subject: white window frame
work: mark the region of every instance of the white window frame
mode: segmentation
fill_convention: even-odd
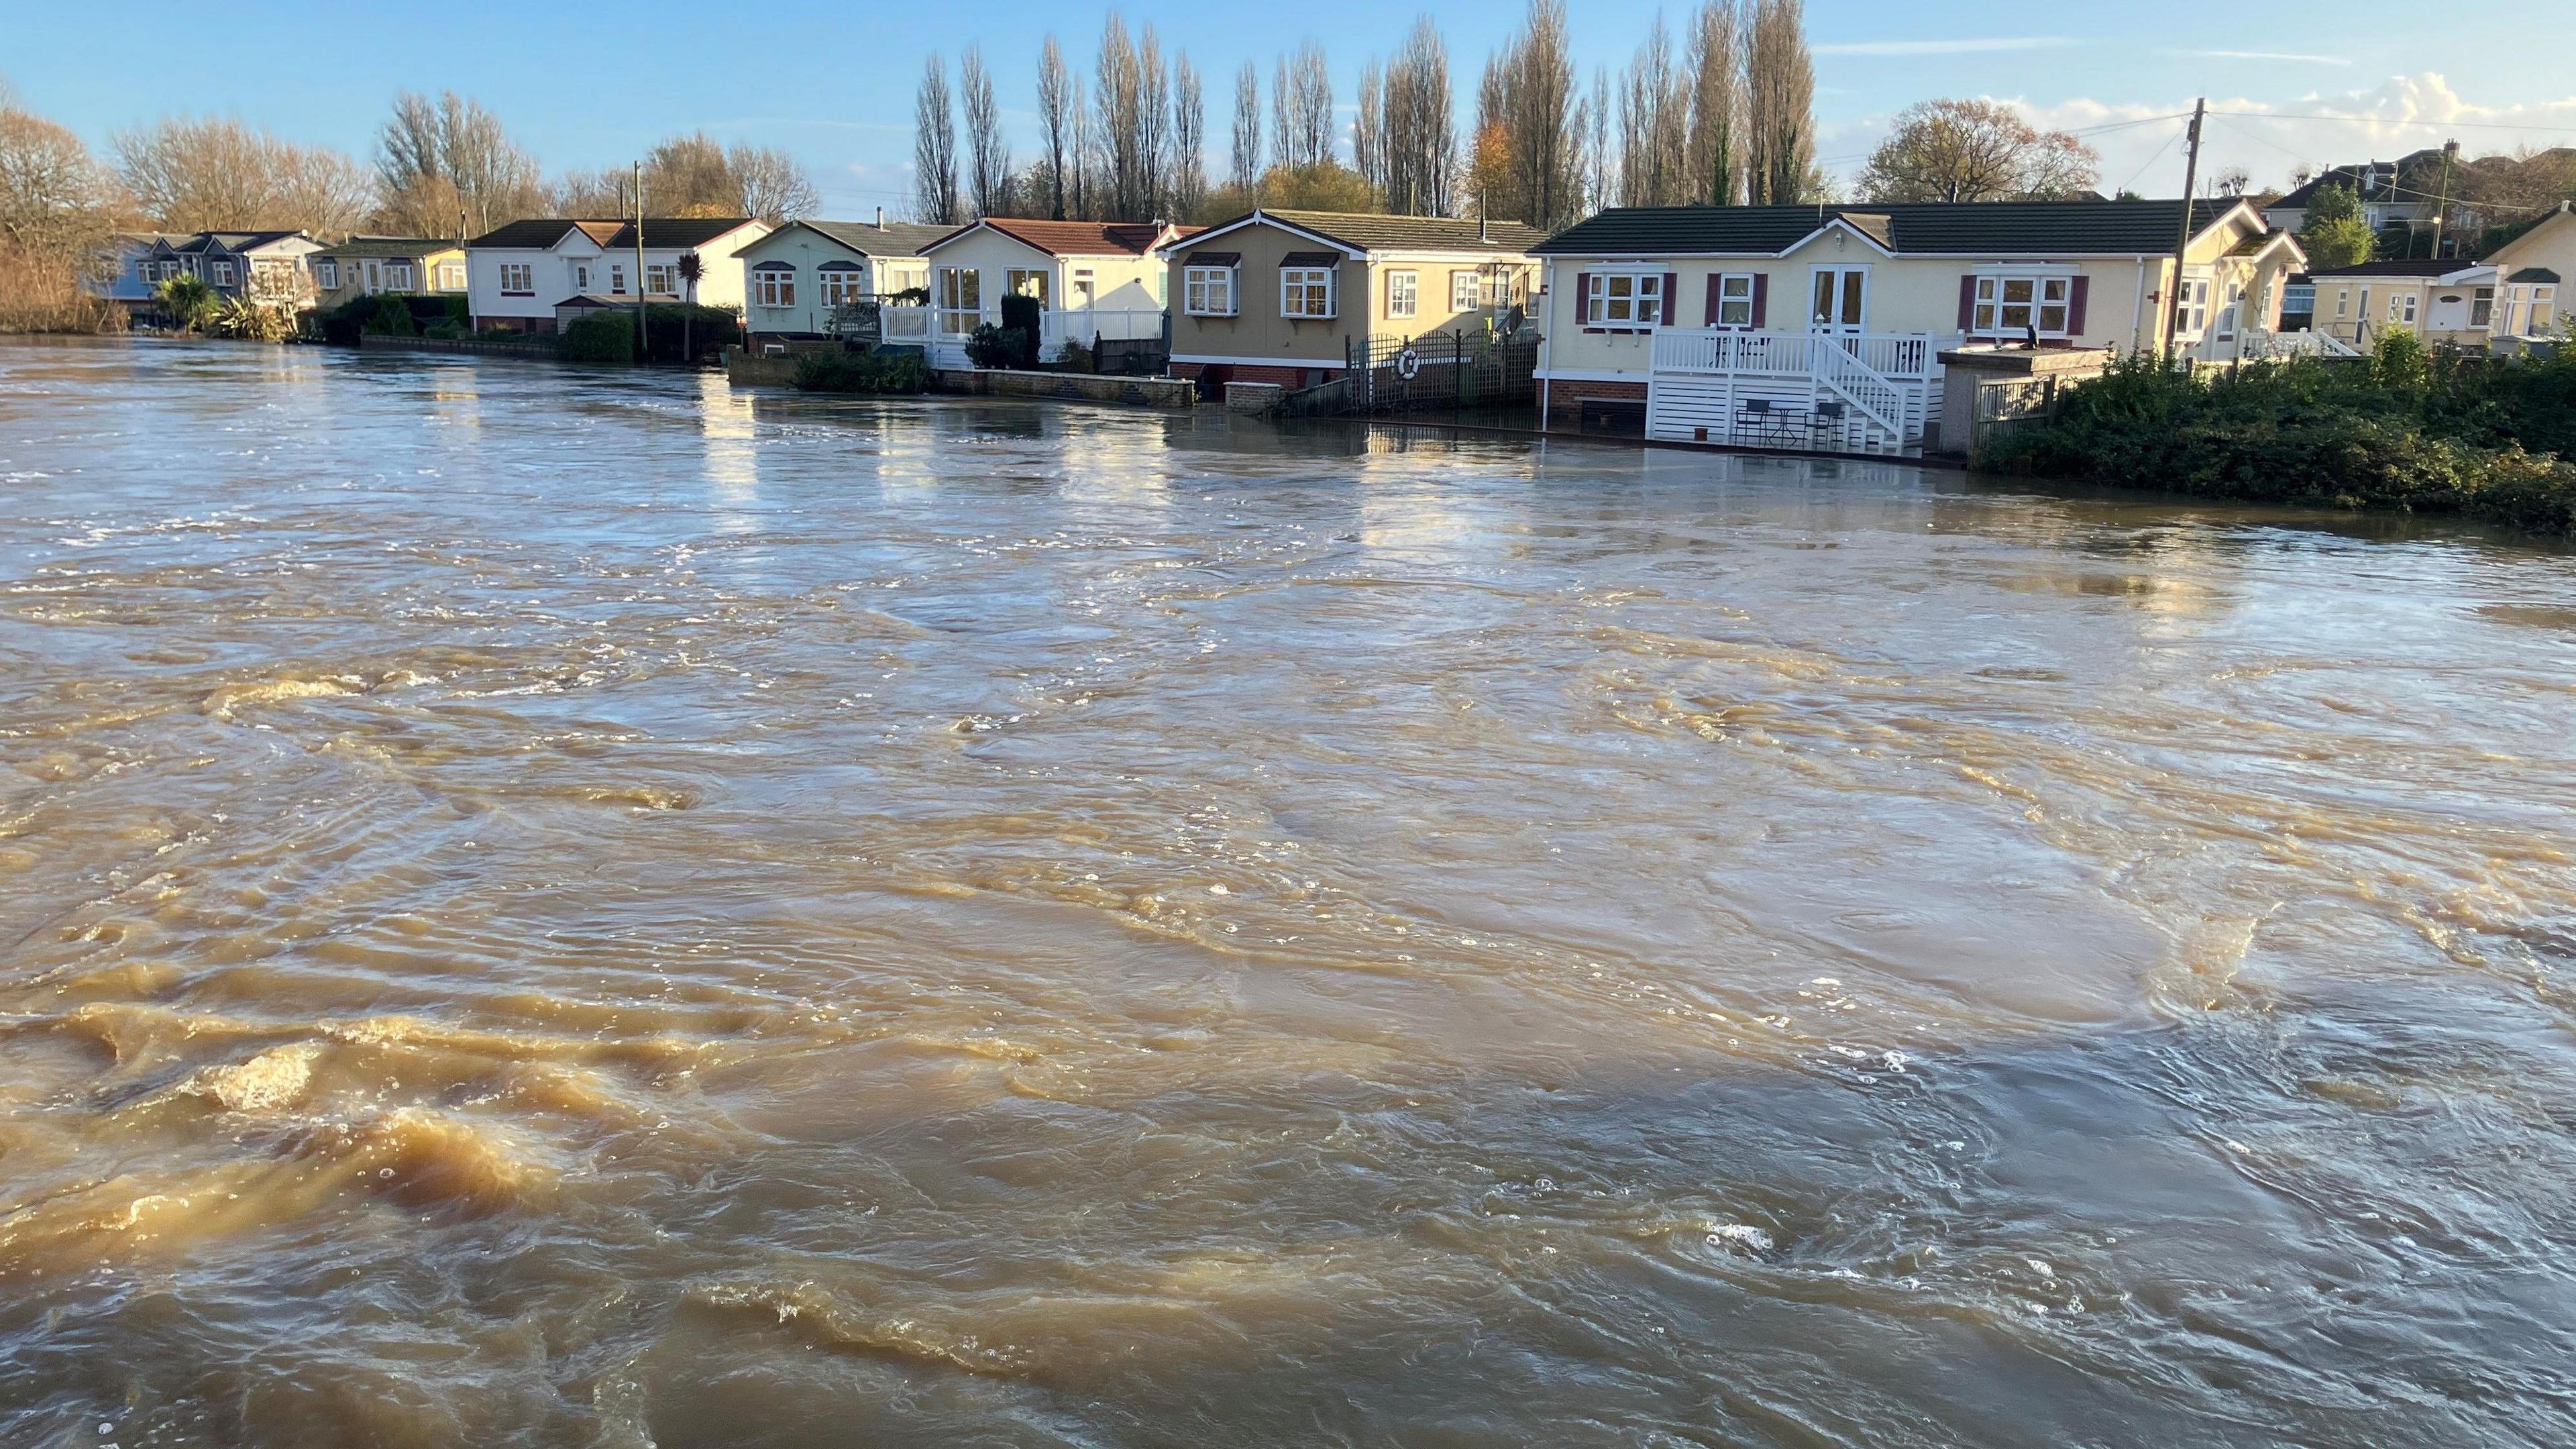
[[[627,277],[623,263],[611,263],[609,270],[610,281],[609,296],[628,296]]]
[[[1417,269],[1388,270],[1386,274],[1386,316],[1392,319],[1410,319],[1419,315],[1420,295],[1420,275]]]
[[[1188,316],[1238,316],[1236,266],[1185,266],[1184,271],[1184,311]]]
[[[1098,299],[1097,293],[1096,274],[1092,268],[1076,268],[1070,272],[1069,305],[1084,310],[1096,307]]]
[[[2419,295],[2411,291],[2391,294],[2391,321],[2408,326],[2414,325],[2418,317]]]
[[[1750,330],[1753,325],[1753,306],[1755,287],[1755,275],[1750,273],[1721,273],[1716,279],[1718,301],[1715,325],[1721,329]],[[1740,318],[1734,315],[1740,305]]]
[[[451,292],[465,291],[467,283],[467,269],[464,263],[450,261],[439,263],[437,269],[437,290]]]
[[[861,300],[866,294],[863,268],[844,263],[818,266],[816,294],[819,306],[834,307]]]
[[[938,314],[938,323],[942,336],[965,337],[983,320],[980,298],[980,270],[972,267],[938,267],[932,271],[933,305]]]
[[[385,279],[388,290],[399,292],[408,292],[416,290],[413,264],[407,261],[396,261],[385,264]]]
[[[335,290],[339,287],[337,263],[334,259],[318,260],[313,264],[317,286],[322,290]]]
[[[213,284],[220,287],[235,285],[235,265],[229,260],[215,260],[211,266],[211,276]]]
[[[677,297],[681,294],[676,262],[661,263],[647,262],[644,268],[645,291],[648,296],[656,293]]]
[[[2073,274],[2024,271],[1977,273],[1969,335],[2007,339],[2029,336],[2033,327],[2041,338],[2065,338],[2071,336]],[[2207,283],[2200,283],[2205,300]]]
[[[1301,267],[1280,269],[1280,314],[1283,318],[1302,320],[1328,320],[1337,317],[1337,267]]]
[[[2495,314],[2496,288],[2478,288],[2473,290],[2469,316],[2469,325],[2473,328],[2485,328],[2491,325]]]
[[[790,308],[796,305],[795,271],[792,266],[783,264],[764,264],[752,270],[756,305],[775,308]]]
[[[1030,297],[1040,302],[1042,312],[1051,308],[1052,272],[1050,268],[1010,268],[1005,271],[1005,295]]]
[[[2175,337],[2197,339],[2205,333],[2209,324],[2211,285],[2207,278],[2186,279],[2180,289],[2179,302],[2175,312]]]
[[[498,267],[500,289],[503,296],[534,296],[533,269],[532,264],[520,262],[502,262]]]
[[[1646,330],[1660,325],[1663,315],[1663,272],[1661,268],[1609,268],[1588,273],[1583,301],[1583,326],[1616,329]],[[1653,317],[1643,317],[1639,314],[1652,309]]]
[[[1479,310],[1484,304],[1484,281],[1480,271],[1463,269],[1450,272],[1451,293],[1450,306],[1453,314]]]

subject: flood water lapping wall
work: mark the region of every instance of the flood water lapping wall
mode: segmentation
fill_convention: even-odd
[[[1616,451],[984,401],[874,402],[735,392],[718,379],[205,346],[0,348],[0,1442],[238,1444],[1495,1442],[1873,1444],[2517,1443],[2567,1438],[2569,1061],[2571,558],[2505,536],[2171,502],[2048,497],[1905,468]]]

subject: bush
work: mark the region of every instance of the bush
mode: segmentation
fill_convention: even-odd
[[[1001,301],[1002,326],[1005,331],[1018,333],[1024,341],[1012,366],[1031,370],[1038,365],[1038,349],[1042,335],[1043,308],[1036,298],[1008,294]]]
[[[623,309],[602,309],[588,312],[574,320],[557,335],[557,353],[563,361],[580,363],[626,363],[634,360],[634,331],[631,313]]]
[[[373,298],[374,306],[363,324],[363,331],[380,335],[404,336],[415,335],[416,327],[411,306],[402,297],[390,295],[381,295]]]
[[[970,361],[978,368],[1005,369],[1019,366],[1021,357],[1029,346],[1028,334],[1022,330],[982,324],[969,336],[965,349]]]
[[[445,324],[456,328],[470,330],[472,325],[472,316],[468,298],[460,295],[447,295],[441,299]]]
[[[742,320],[730,309],[696,304],[656,303],[648,305],[647,332],[650,361],[665,363],[693,363],[701,356],[743,343]]]
[[[2467,514],[2553,532],[2576,532],[2576,467],[2558,457],[2576,443],[2576,362],[2470,359],[2448,350],[2427,353],[2411,334],[2397,333],[2364,362],[2335,364],[2303,359],[2200,372],[2144,353],[2118,360],[2101,376],[2070,389],[2053,418],[2000,434],[1979,458],[1980,465],[2004,471],[2240,499]]]
[[[1097,364],[1092,348],[1076,340],[1069,339],[1062,344],[1058,365],[1062,370],[1081,373],[1093,373],[1097,371]]]
[[[930,371],[920,352],[908,349],[880,350],[869,353],[837,352],[810,352],[798,356],[792,385],[805,391],[913,395],[927,391]]]

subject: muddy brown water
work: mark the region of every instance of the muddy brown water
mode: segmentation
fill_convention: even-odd
[[[2576,1441],[2576,556],[2512,535],[2155,499],[2059,497],[1938,473],[998,403],[876,403],[735,393],[719,380],[210,345],[0,345],[0,1444],[31,1445],[2535,1445]]]

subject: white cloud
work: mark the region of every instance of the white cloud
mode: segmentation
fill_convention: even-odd
[[[1813,54],[1825,56],[1860,56],[1897,57],[2023,51],[2069,46],[2077,43],[2069,37],[2030,36],[1937,40],[1889,40],[1824,44],[1811,47]]]
[[[2260,186],[2285,187],[2293,171],[2369,159],[2390,159],[2456,138],[2469,156],[2576,144],[2576,94],[2561,100],[2505,106],[2479,105],[2459,95],[2441,74],[2392,77],[2374,88],[2331,95],[2313,92],[2294,100],[2210,96],[2201,168],[2204,177],[2242,165]],[[2016,111],[2037,127],[2074,131],[2100,154],[2103,190],[2130,186],[2151,197],[2178,194],[2183,176],[2181,137],[2191,97],[2123,104],[2082,97],[2043,107],[2019,98],[1984,97]],[[1886,133],[1890,117],[1878,116],[1823,130],[1817,146],[1830,171],[1849,176]]]

